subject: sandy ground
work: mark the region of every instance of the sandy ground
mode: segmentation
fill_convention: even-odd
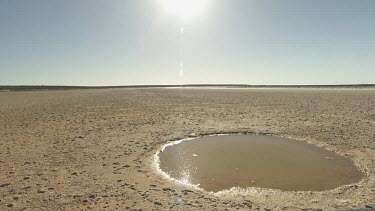
[[[17,92],[0,92],[0,210],[12,209],[77,210],[85,209],[104,210],[124,209],[135,210],[249,210],[320,210],[374,210],[375,203],[375,91],[367,90],[279,90],[218,89],[105,89],[99,90],[43,91]],[[318,192],[289,192],[262,190],[233,195],[229,193],[220,196],[207,193],[174,183],[163,177],[155,170],[153,160],[154,155],[162,145],[178,138],[185,137],[192,133],[199,134],[220,133],[224,132],[249,132],[287,137],[309,142],[337,152],[354,160],[359,169],[365,172],[366,176],[360,183],[344,186],[330,191]]]

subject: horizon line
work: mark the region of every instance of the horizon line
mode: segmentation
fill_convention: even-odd
[[[103,86],[95,86],[73,85],[0,85],[0,91],[16,91],[39,90],[51,90],[84,89],[99,89],[122,88],[172,88],[177,87],[175,88],[182,87],[211,87],[244,88],[328,88],[343,88],[354,87],[358,88],[365,87],[375,87],[375,84],[326,84],[314,85],[310,84],[284,85],[280,85],[276,84],[272,85],[262,85],[240,84],[180,84],[182,85],[174,84],[165,85],[157,84],[152,85],[125,85]]]

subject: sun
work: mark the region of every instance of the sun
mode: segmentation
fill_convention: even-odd
[[[179,18],[184,21],[199,18],[197,17],[203,13],[206,6],[206,0],[162,0],[162,2],[163,6],[167,13],[174,16]]]

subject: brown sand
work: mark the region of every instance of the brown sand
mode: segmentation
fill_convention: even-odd
[[[373,209],[375,205],[375,90],[249,90],[234,89],[230,90],[172,89],[109,89],[103,90],[42,91],[26,92],[0,92],[0,211],[8,208],[33,210],[38,209],[53,210],[58,209],[75,210],[91,208],[95,210],[103,209],[158,210],[168,209],[179,210],[232,210],[237,208],[242,210],[253,209],[297,210],[306,209],[340,210],[349,209]],[[328,191],[316,192],[292,192],[261,190],[241,195],[213,195],[176,184],[164,178],[153,167],[153,157],[162,145],[178,138],[185,137],[192,133],[198,134],[221,133],[223,132],[250,132],[280,136],[308,142],[337,152],[353,160],[366,176],[361,182]]]

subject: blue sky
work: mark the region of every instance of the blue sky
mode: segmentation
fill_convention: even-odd
[[[0,85],[103,85],[223,83],[260,84],[344,84],[375,83],[375,0],[209,0],[203,13],[194,20],[182,21],[165,12],[159,0],[0,0]],[[184,75],[180,75],[180,52],[183,48]],[[179,31],[181,27],[185,28],[182,44]]]

